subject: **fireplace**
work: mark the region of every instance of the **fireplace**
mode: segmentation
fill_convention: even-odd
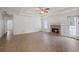
[[[60,25],[51,25],[51,32],[56,33],[60,33]]]

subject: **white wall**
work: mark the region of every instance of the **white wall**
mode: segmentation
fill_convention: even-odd
[[[79,9],[74,8],[70,9],[69,8],[67,9],[65,11],[65,9],[62,11],[52,12],[51,11],[52,15],[49,14],[48,19],[49,23],[52,24],[58,24],[66,25],[67,20],[67,16],[74,16],[79,15]],[[73,9],[74,9],[74,10],[73,11]],[[75,11],[75,9],[76,9],[76,10]],[[65,23],[66,24],[64,24],[64,23]]]
[[[0,38],[4,35],[5,31],[4,26],[4,21],[2,17],[2,14],[0,12]]]
[[[6,34],[7,30],[7,16],[3,11],[2,18],[4,22],[4,31]]]
[[[12,16],[15,18],[13,18],[14,20],[14,34],[19,34],[28,33],[41,31],[41,23],[40,16],[30,15],[32,16],[27,16],[17,15]]]
[[[67,12],[61,11],[63,12],[59,12],[59,13],[54,15],[48,16],[48,20],[50,25],[59,24],[61,25],[61,35],[68,35],[68,21],[67,16],[74,16],[79,15],[79,10],[73,10],[75,11],[70,10],[68,11],[67,9]],[[78,28],[78,30],[79,30],[79,29]]]

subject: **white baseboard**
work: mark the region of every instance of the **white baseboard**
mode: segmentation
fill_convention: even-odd
[[[14,33],[14,35],[26,34],[38,32],[41,32],[39,31],[31,31],[33,32],[29,32],[19,33]]]

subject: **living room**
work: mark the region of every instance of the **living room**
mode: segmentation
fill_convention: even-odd
[[[38,52],[40,51],[47,52],[51,51],[52,52],[56,52],[60,51],[58,52],[71,51],[79,51],[78,44],[79,44],[78,42],[79,36],[78,25],[79,27],[79,15],[78,17],[79,13],[79,8],[77,7],[0,7],[0,37],[1,37],[0,41],[1,47],[0,46],[0,51],[31,51],[35,52],[34,51]],[[2,43],[2,42],[6,42],[7,43]],[[70,48],[75,48],[73,49]],[[77,43],[78,43],[77,45],[76,43]],[[69,46],[66,46],[67,45]]]

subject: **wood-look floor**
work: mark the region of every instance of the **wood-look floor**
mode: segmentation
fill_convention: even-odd
[[[6,36],[1,39],[0,40],[0,51],[2,52],[6,52],[4,51],[9,52],[75,52],[79,51],[79,40],[74,39],[65,37],[62,37],[59,35],[51,33],[40,32],[36,32],[36,33],[25,34],[14,36],[13,36],[10,34],[7,35],[7,38]]]

